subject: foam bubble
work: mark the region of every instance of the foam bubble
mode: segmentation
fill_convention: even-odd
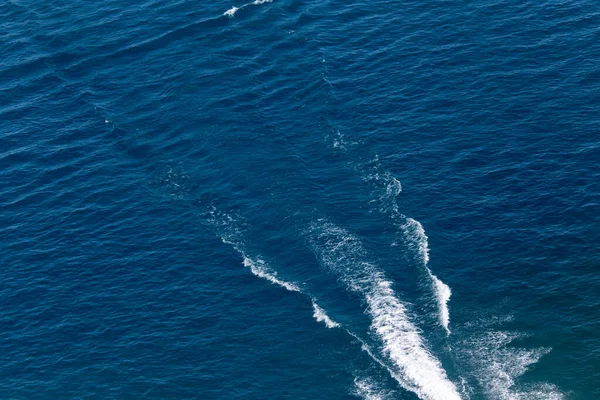
[[[313,315],[315,319],[319,322],[323,322],[326,326],[326,327],[331,329],[334,328],[340,327],[340,325],[336,322],[330,319],[330,318],[322,308],[313,300],[312,302],[314,313]]]
[[[424,400],[455,400],[460,398],[455,386],[449,379],[441,364],[426,347],[417,327],[411,322],[406,307],[398,298],[393,288],[393,283],[387,279],[382,271],[367,261],[365,252],[359,240],[343,229],[321,219],[312,226],[313,238],[313,247],[322,264],[326,267],[340,274],[340,278],[350,289],[363,295],[367,306],[366,312],[371,316],[371,330],[380,341],[382,355],[391,361],[393,377],[406,389],[412,391]]]
[[[238,7],[232,6],[233,7],[222,14],[231,18],[233,18],[235,14],[239,9]]]

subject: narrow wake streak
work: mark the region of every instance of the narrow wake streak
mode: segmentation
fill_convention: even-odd
[[[295,292],[305,294],[299,286],[293,283],[282,280],[277,277],[277,273],[267,266],[264,260],[260,258],[253,259],[246,255],[238,246],[224,238],[220,238],[223,242],[230,245],[243,256],[243,265],[249,269],[256,276],[279,286],[291,292]],[[340,327],[340,324],[332,320],[323,308],[319,306],[315,298],[307,295],[310,298],[314,312],[313,316],[317,322],[323,322],[328,329],[336,328]]]
[[[289,291],[302,293],[301,289],[296,285],[292,283],[287,282],[277,278],[276,273],[272,271],[267,267],[262,259],[251,260],[247,255],[243,255],[243,265],[249,268],[253,274],[261,278],[265,279],[286,289]]]
[[[424,267],[430,279],[434,291],[439,312],[438,320],[443,327],[448,335],[451,333],[449,326],[450,321],[448,303],[452,293],[450,287],[443,282],[435,275],[432,272],[428,266],[429,256],[428,239],[422,226],[419,222],[411,218],[407,218],[405,223],[401,225],[403,231],[407,241],[411,247],[417,251]]]

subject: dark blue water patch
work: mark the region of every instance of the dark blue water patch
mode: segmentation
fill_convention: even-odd
[[[364,3],[281,1],[195,4],[185,1],[91,4],[8,2],[0,6],[0,215],[2,276],[0,280],[2,398],[180,398],[221,399],[300,398],[429,399],[446,398],[585,399],[598,397],[598,250],[598,167],[598,6],[590,2],[524,2]],[[448,302],[442,285],[452,292]]]

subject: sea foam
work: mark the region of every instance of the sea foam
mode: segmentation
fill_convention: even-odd
[[[235,13],[240,9],[238,7],[232,6],[232,8],[231,8],[225,12],[224,13],[223,15],[227,16],[231,18],[234,17]]]
[[[551,349],[547,348],[524,349],[513,346],[511,342],[527,336],[516,333],[494,330],[490,330],[461,342],[461,353],[465,353],[470,367],[474,372],[475,377],[486,394],[489,398],[510,400],[556,400],[563,399],[564,395],[553,385],[544,383],[525,387],[517,387],[515,380],[526,372],[530,366],[538,362],[541,357],[548,353]]]
[[[389,394],[381,389],[370,379],[366,379],[354,378],[355,389],[354,393],[358,396],[365,400],[385,400],[389,398]]]
[[[287,282],[276,277],[277,273],[273,271],[268,267],[266,265],[264,261],[260,258],[252,259],[242,253],[243,257],[243,265],[249,268],[253,274],[259,277],[267,280],[274,284],[278,285],[290,291],[295,292],[302,292],[300,288],[293,283]]]
[[[449,314],[448,302],[452,293],[450,287],[443,282],[435,275],[432,272],[428,266],[429,258],[428,238],[426,235],[421,223],[411,218],[406,218],[405,223],[401,225],[402,230],[409,245],[417,252],[431,282],[434,293],[435,293],[439,316],[438,318],[440,323],[444,328],[447,334],[450,334],[449,323],[450,319]]]
[[[405,389],[415,392],[421,399],[434,400],[455,400],[460,398],[455,386],[449,379],[439,360],[427,349],[417,327],[411,322],[406,307],[397,297],[391,281],[387,279],[382,271],[367,261],[365,252],[359,240],[348,232],[324,220],[320,220],[311,227],[313,248],[323,266],[339,274],[342,281],[353,291],[363,295],[367,308],[366,312],[371,316],[371,330],[381,342],[381,354],[393,364],[392,375]]]
[[[303,291],[297,284],[280,279],[277,275],[277,272],[271,269],[263,259],[259,257],[252,258],[246,254],[241,245],[238,243],[241,239],[242,234],[240,229],[236,227],[235,218],[228,214],[220,212],[215,207],[209,211],[209,221],[213,227],[217,228],[222,231],[223,235],[221,238],[222,242],[231,246],[240,253],[243,259],[243,265],[249,269],[254,275],[293,292],[301,293],[310,298],[313,309],[313,316],[317,322],[323,322],[328,329],[340,327],[340,324],[334,321],[329,317],[324,309],[318,305],[316,299]]]
[[[334,328],[340,327],[340,324],[330,319],[330,318],[322,308],[316,303],[314,299],[313,298],[312,302],[314,313],[313,315],[317,322],[323,322],[326,326],[326,327],[331,329]]]

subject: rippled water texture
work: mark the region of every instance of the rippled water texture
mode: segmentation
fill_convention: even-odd
[[[600,304],[599,251],[600,3],[589,1],[354,2],[278,0],[191,2],[185,0],[92,2],[4,0],[0,8],[0,399],[198,399],[535,400],[600,398]]]

